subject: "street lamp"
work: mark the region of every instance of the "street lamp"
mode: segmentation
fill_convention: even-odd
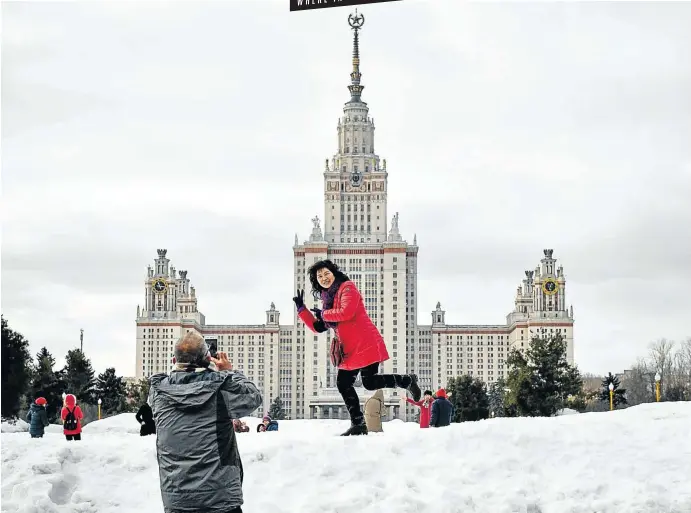
[[[100,397],[97,402],[98,402],[98,420],[101,420],[101,408],[102,400]]]
[[[610,407],[610,411],[614,410],[613,409],[613,401],[614,387],[613,383],[609,383],[608,389],[609,388]]]
[[[655,381],[656,397],[656,401],[659,402],[660,400],[660,385],[661,377],[659,372],[656,372],[655,376],[654,377]]]

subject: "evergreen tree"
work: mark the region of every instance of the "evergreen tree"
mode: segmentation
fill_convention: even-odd
[[[2,417],[7,418],[16,417],[19,411],[22,396],[27,393],[31,375],[31,356],[29,352],[29,343],[21,334],[9,328],[7,321],[1,316],[1,338],[2,348],[0,372],[1,376],[1,403],[0,408]]]
[[[585,391],[581,391],[581,392],[575,395],[571,395],[566,398],[565,407],[575,410],[581,413],[586,412],[588,405],[592,398],[592,394]]]
[[[449,380],[446,390],[450,395],[450,400],[454,408],[454,422],[474,421],[489,418],[489,399],[487,394],[486,385],[482,380],[466,375],[463,375]]]
[[[126,395],[125,384],[121,377],[117,376],[114,368],[108,368],[102,373],[98,375],[94,391],[97,399],[101,398],[102,402],[101,408],[103,413],[119,413],[125,410],[126,406]]]
[[[90,362],[79,349],[69,350],[66,357],[66,365],[64,369],[64,377],[66,388],[66,393],[75,395],[79,403],[90,404],[96,404],[96,399],[94,396],[94,371]]]
[[[558,332],[548,336],[534,336],[526,350],[513,349],[506,360],[510,369],[507,382],[509,390],[506,400],[506,404],[511,415],[528,416],[551,416],[566,405],[568,396],[581,395],[583,383],[577,368],[568,364],[566,357],[566,342]]]
[[[280,397],[276,397],[274,401],[271,403],[268,414],[273,420],[283,420],[285,417],[285,413],[283,409],[283,403]]]
[[[506,416],[504,403],[505,399],[506,380],[501,376],[497,381],[491,384],[488,394],[489,406],[490,415],[494,417],[502,417]]]
[[[626,393],[626,389],[619,388],[621,384],[619,378],[615,376],[610,372],[602,381],[599,400],[604,401],[609,405],[610,398],[609,383],[613,384],[613,404],[615,408],[621,405],[627,405]]]
[[[65,385],[62,373],[54,371],[55,360],[47,348],[43,347],[36,356],[36,364],[32,376],[29,398],[31,402],[38,397],[44,397],[47,401],[46,409],[49,421],[53,422],[57,421],[62,403],[62,394],[65,389]]]

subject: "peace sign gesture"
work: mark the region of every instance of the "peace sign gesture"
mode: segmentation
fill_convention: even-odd
[[[296,292],[296,296],[293,299],[297,309],[303,308],[304,306],[304,296],[305,292],[303,288],[303,290],[298,289]]]

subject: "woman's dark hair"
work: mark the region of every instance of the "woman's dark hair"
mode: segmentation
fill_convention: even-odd
[[[329,270],[334,276],[336,282],[341,283],[351,280],[342,272],[337,265],[330,260],[326,259],[327,260],[322,260],[315,263],[308,269],[309,280],[312,288],[311,292],[315,300],[321,299],[321,292],[325,289],[318,283],[317,276],[318,271],[325,268]]]
[[[433,392],[430,390],[425,390],[423,394],[424,395],[428,395],[433,396]]]

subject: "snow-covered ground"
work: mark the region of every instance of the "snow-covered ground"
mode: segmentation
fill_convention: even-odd
[[[348,438],[335,436],[348,426],[344,421],[283,421],[277,433],[255,433],[256,419],[245,419],[253,431],[238,435],[245,472],[245,513],[396,513],[691,513],[691,403],[658,403],[613,412],[567,415],[551,418],[499,419],[455,425],[448,428],[421,430],[414,424],[397,421],[384,424],[384,434]],[[162,513],[155,453],[155,437],[138,437],[138,426],[131,413],[92,423],[85,428],[82,442],[66,442],[61,435],[51,432],[42,439],[30,439],[28,433],[2,433],[2,511],[34,513],[124,513]]]

